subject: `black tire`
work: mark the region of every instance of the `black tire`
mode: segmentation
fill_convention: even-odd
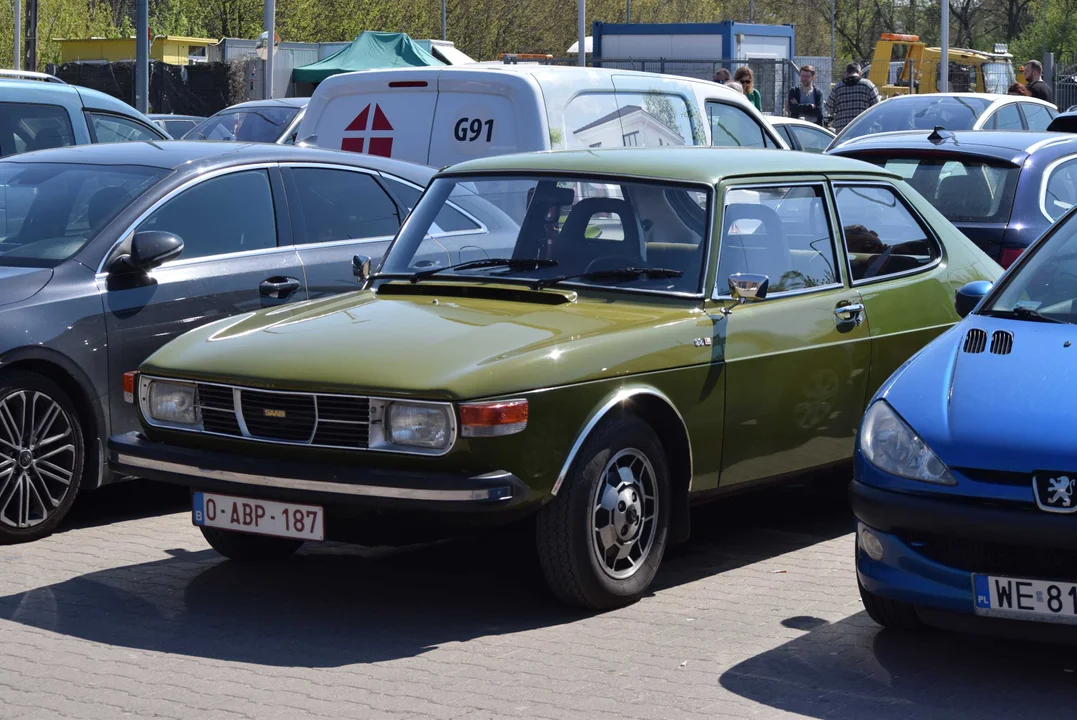
[[[923,623],[912,604],[897,601],[877,595],[865,589],[858,579],[858,586],[862,602],[870,618],[877,624],[885,628],[897,631],[912,632],[923,629]]]
[[[82,484],[86,470],[86,440],[78,412],[67,393],[50,379],[32,372],[12,371],[0,373],[0,545],[35,541],[51,534],[68,513]]]
[[[536,520],[537,551],[547,584],[559,599],[570,605],[599,610],[623,606],[636,601],[647,591],[657,571],[667,544],[671,509],[668,466],[664,450],[652,427],[633,414],[621,414],[601,421],[583,445],[558,494],[538,512]],[[600,488],[606,488],[607,466],[619,457],[635,462],[639,457],[621,453],[639,453],[649,462],[653,481],[652,495],[658,500],[649,529],[645,519],[639,523],[639,530],[628,535],[642,543],[649,537],[646,553],[640,555],[634,568],[617,570],[619,560],[608,570],[606,561],[600,560],[597,546],[603,533],[594,530],[600,511],[594,506]],[[641,499],[642,517],[647,515],[646,499]],[[606,515],[610,527],[616,526],[612,512]],[[626,577],[614,577],[615,573],[629,573]],[[631,517],[621,512],[620,518]],[[615,491],[614,498],[623,497]],[[623,491],[630,493],[631,485]]]
[[[211,547],[220,554],[232,560],[254,562],[278,560],[294,553],[305,543],[301,540],[290,539],[243,533],[209,527],[200,527],[202,534]]]

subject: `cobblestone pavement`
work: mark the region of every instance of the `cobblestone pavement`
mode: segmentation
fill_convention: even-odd
[[[933,718],[1067,718],[1077,714],[1077,652],[1070,648],[940,632],[913,638],[879,631],[862,612],[852,570],[852,526],[841,488],[832,483],[778,489],[726,501],[696,514],[693,540],[667,556],[652,596],[627,609],[591,616],[562,609],[550,600],[527,559],[508,543],[486,538],[385,554],[339,546],[310,547],[289,562],[259,569],[221,561],[190,525],[183,492],[145,485],[109,488],[79,508],[69,528],[42,542],[0,549],[0,718],[282,718],[567,718],[752,718],[807,717],[834,720]]]

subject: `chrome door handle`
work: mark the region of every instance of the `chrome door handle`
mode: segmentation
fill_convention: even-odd
[[[857,325],[861,324],[863,320],[863,315],[866,307],[861,303],[853,303],[837,307],[834,312],[838,321],[843,322],[847,322],[855,320]]]

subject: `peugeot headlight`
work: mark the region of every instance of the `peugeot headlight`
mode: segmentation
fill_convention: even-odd
[[[196,387],[192,384],[180,383],[155,380],[149,382],[146,400],[147,404],[146,411],[151,419],[158,422],[182,425],[195,425],[198,421],[198,415],[196,405]]]
[[[866,459],[883,471],[906,478],[939,484],[952,485],[957,484],[948,469],[921,438],[917,436],[886,402],[881,400],[874,403],[867,412],[862,424],[860,441],[861,449]]]
[[[397,445],[436,449],[446,449],[452,438],[452,422],[447,407],[400,402],[392,402],[386,410],[386,439],[391,443]]]

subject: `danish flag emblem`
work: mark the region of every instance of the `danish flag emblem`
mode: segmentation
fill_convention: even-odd
[[[342,140],[341,150],[387,157],[392,156],[393,139],[392,134],[393,128],[379,105],[375,103],[366,105],[362,110],[345,129],[345,135]]]

